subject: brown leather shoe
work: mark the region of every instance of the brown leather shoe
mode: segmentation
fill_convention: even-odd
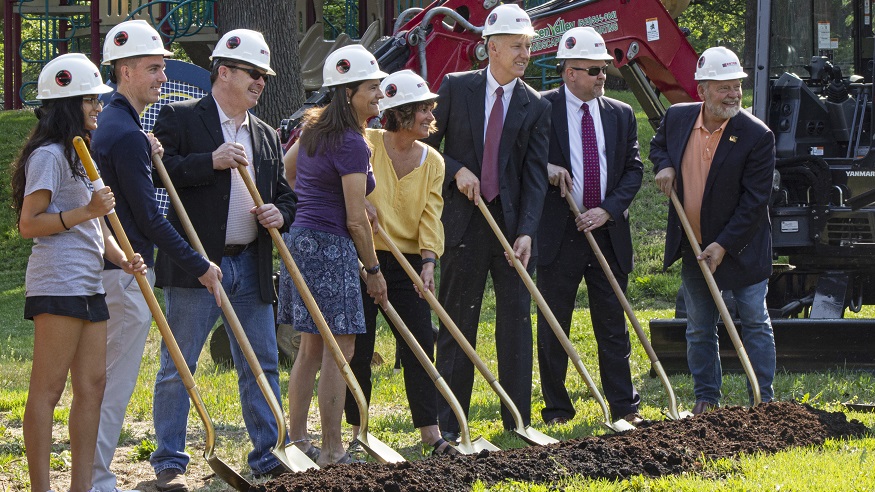
[[[182,470],[175,468],[170,468],[163,470],[157,474],[157,480],[155,486],[159,492],[188,492],[189,488],[188,487],[186,478]]]
[[[634,427],[638,427],[646,421],[638,412],[634,412],[625,416],[623,419],[624,420]]]
[[[693,415],[698,415],[703,413],[712,411],[717,409],[719,405],[705,401],[697,401],[692,410]]]

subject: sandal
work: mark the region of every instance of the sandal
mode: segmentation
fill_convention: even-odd
[[[354,463],[363,463],[364,461],[353,457],[347,451],[341,458],[334,462],[335,465],[349,464]]]
[[[305,455],[314,462],[316,462],[320,456],[321,452],[321,449],[311,443],[311,439],[301,439],[290,442],[293,445],[297,445],[298,443],[302,443],[306,442],[311,444],[310,445],[307,450],[301,450]]]
[[[457,449],[446,440],[441,438],[433,444],[432,443],[433,449],[431,456],[455,456],[461,454]]]

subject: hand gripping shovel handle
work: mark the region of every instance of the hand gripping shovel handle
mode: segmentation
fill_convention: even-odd
[[[762,403],[760,390],[757,379],[745,349],[739,336],[733,320],[723,299],[709,266],[704,260],[697,260],[706,281],[714,301],[718,308],[722,319],[732,341],[740,361],[749,380],[753,392],[755,405]],[[686,235],[696,257],[700,256],[702,252],[682,205],[675,191],[672,189],[670,198],[681,222]]]
[[[268,228],[269,233],[294,283],[310,314],[317,326],[323,341],[328,347],[348,387],[354,396],[360,415],[360,431],[357,439],[370,454],[381,463],[404,462],[404,458],[398,453],[390,448],[368,433],[368,409],[365,396],[333,334],[330,330],[287,246],[276,228]],[[245,166],[239,166],[238,170],[256,206],[263,206],[264,202]]]
[[[384,310],[391,321],[407,343],[429,375],[452,410],[460,426],[460,444],[457,448],[465,454],[470,454],[483,449],[497,450],[499,449],[481,437],[477,439],[477,445],[472,446],[469,427],[463,408],[447,384],[393,307],[387,301],[387,306]],[[435,312],[439,312],[439,318],[449,320],[449,317],[431,291],[425,288],[422,280],[391,238],[381,227],[377,226],[377,232],[390,249],[393,255],[422,294]],[[361,277],[365,278],[363,272]]]
[[[249,482],[214,455],[215,433],[213,424],[196,387],[193,377],[154,294],[151,286],[143,275],[135,274],[135,279],[155,321],[170,356],[205,428],[206,438],[204,457],[219,477],[237,490],[246,491],[252,486]],[[73,144],[90,180],[94,183],[95,191],[104,186],[83,139],[75,136]],[[129,262],[134,257],[135,253],[117,215],[114,210],[107,215],[119,244]]]
[[[599,246],[591,232],[584,231],[585,236],[591,248],[595,253],[599,263],[613,290],[629,319],[638,337],[669,397],[669,405],[668,414],[671,419],[676,420],[682,418],[678,410],[675,394],[665,371],[636,316]],[[581,213],[570,192],[566,193],[566,200],[576,218]]]
[[[277,442],[272,452],[288,470],[295,472],[318,468],[316,464],[295,446],[289,446],[292,456],[288,456],[287,452],[283,452],[286,435],[285,419],[282,409],[273,392],[254,351],[242,326],[223,287],[219,285],[221,308],[229,324],[237,342],[255,378],[257,383],[275,418],[278,428]],[[166,188],[172,204],[181,222],[193,248],[207,259],[207,253],[196,232],[160,157],[156,154],[152,156],[154,166]]]
[[[477,205],[495,235],[502,245],[508,257],[512,262],[514,267],[537,304],[552,330],[577,370],[583,378],[592,395],[597,401],[603,412],[605,420],[602,424],[616,432],[635,429],[629,423],[622,420],[612,423],[609,411],[604,399],[581,360],[580,356],[563,330],[526,269],[515,255],[512,247],[495,221],[482,199],[479,199]]]

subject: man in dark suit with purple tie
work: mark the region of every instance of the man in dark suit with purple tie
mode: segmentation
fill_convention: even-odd
[[[446,169],[443,216],[446,250],[442,258],[439,300],[470,342],[475,343],[487,273],[491,274],[496,295],[496,326],[495,333],[499,380],[520,412],[525,425],[530,424],[533,353],[529,294],[514,268],[504,256],[504,250],[475,204],[477,200],[484,200],[522,263],[527,266],[535,251],[534,242],[547,185],[546,169],[549,125],[549,104],[521,79],[528,64],[534,32],[527,14],[515,4],[498,5],[488,16],[484,32],[490,63],[486,69],[446,75],[438,91],[438,103],[434,113],[438,130],[425,141],[439,150],[442,140]],[[474,366],[443,326],[438,335],[436,365],[467,413],[473,388]],[[456,438],[460,425],[447,405],[441,400],[439,410],[440,427],[448,438]],[[502,407],[504,429],[516,429],[511,413]]]
[[[538,287],[565,332],[569,333],[579,283],[585,278],[593,328],[598,347],[601,382],[613,417],[637,425],[643,421],[638,412],[640,398],[632,383],[629,362],[631,347],[623,309],[583,232],[592,233],[620,286],[625,290],[633,263],[628,207],[642,183],[643,165],[639,157],[635,116],[629,105],[604,96],[605,71],[612,57],[607,52],[603,38],[591,27],[580,27],[567,31],[560,42],[557,56],[564,86],[542,95],[553,104],[548,171],[550,183],[538,232],[539,254],[537,273]],[[568,357],[539,309],[537,326],[539,364],[545,405],[541,417],[549,424],[564,423],[576,415],[565,385]],[[565,199],[569,193],[583,213],[575,217]]]

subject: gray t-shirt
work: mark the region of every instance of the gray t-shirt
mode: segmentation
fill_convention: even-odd
[[[28,262],[25,281],[25,296],[87,296],[104,293],[102,279],[104,244],[99,219],[92,219],[53,235],[34,238],[34,244]],[[26,180],[25,197],[39,190],[47,190],[52,194],[46,213],[54,214],[80,207],[89,203],[92,193],[92,185],[86,177],[74,175],[60,143],[41,146],[32,153],[25,164]]]

